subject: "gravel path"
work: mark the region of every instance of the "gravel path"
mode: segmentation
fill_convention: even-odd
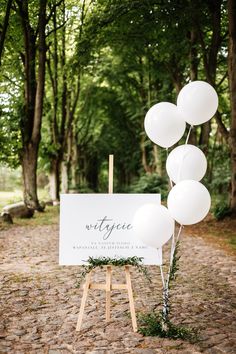
[[[114,291],[112,297],[112,320],[107,324],[104,319],[105,305],[104,293],[95,289],[89,293],[82,329],[79,333],[75,331],[82,291],[74,286],[81,267],[58,267],[58,227],[55,225],[35,227],[16,227],[0,232],[0,280],[1,284],[0,297],[1,301],[0,312],[0,353],[27,354],[35,353],[64,354],[68,353],[113,354],[135,353],[150,354],[155,353],[188,354],[207,353],[211,354],[236,353],[236,296],[235,270],[236,260],[215,246],[207,243],[200,238],[183,235],[181,245],[181,258],[179,275],[175,286],[172,291],[172,310],[174,322],[197,327],[200,331],[199,341],[194,344],[179,340],[162,339],[155,337],[145,337],[132,331],[127,295],[125,292]],[[160,273],[157,267],[148,267],[154,279],[151,285],[133,268],[132,273],[133,288],[135,296],[135,306],[137,311],[150,311],[160,301],[161,295]],[[96,270],[94,277],[96,281],[104,281],[104,271]],[[114,269],[114,278],[120,279],[122,272]]]

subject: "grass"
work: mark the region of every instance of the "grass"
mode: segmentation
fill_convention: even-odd
[[[15,217],[13,220],[14,224],[13,225],[5,224],[1,224],[0,222],[0,230],[7,229],[17,226],[30,226],[32,227],[46,225],[57,225],[59,222],[59,206],[46,206],[45,211],[43,212],[35,212],[33,217],[28,219],[23,219]]]
[[[47,225],[58,224],[59,222],[59,206],[46,206],[45,211],[43,212],[35,212],[33,217],[28,219],[26,219],[14,218],[13,223],[14,221],[14,225],[23,226],[34,226]]]
[[[9,204],[17,203],[18,202],[23,200],[23,194],[22,190],[16,190],[18,189],[11,191],[0,191],[0,211],[1,211],[3,207]],[[47,190],[43,189],[39,189],[38,192],[39,201],[40,200],[46,200],[50,199]]]
[[[25,219],[15,218],[13,219],[14,225],[19,226],[37,226],[44,225],[59,224],[59,206],[46,206],[45,211],[43,212],[35,212],[33,217],[29,219]],[[18,202],[23,200],[22,194],[22,190],[17,190],[13,191],[0,191],[0,212],[4,206]],[[49,198],[48,194],[46,190],[39,190],[38,194],[40,200],[48,200]],[[11,227],[11,225],[4,224],[0,226],[0,229],[5,229]]]
[[[0,210],[2,210],[4,206],[9,205],[7,204],[12,204],[21,201],[23,198],[22,191],[18,190],[14,190],[16,191],[0,191]]]

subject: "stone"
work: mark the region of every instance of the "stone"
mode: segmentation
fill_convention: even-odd
[[[133,333],[126,291],[112,292],[112,301],[111,322],[105,322],[105,292],[90,290],[83,320],[81,332],[75,331],[83,289],[75,289],[76,281],[81,270],[81,266],[58,267],[58,225],[50,225],[31,227],[12,226],[10,230],[0,230],[0,279],[2,286],[0,291],[2,318],[0,325],[0,353],[33,354],[104,354],[146,354],[150,353],[163,354],[199,354],[203,352],[207,354],[235,354],[236,313],[235,304],[236,286],[234,269],[236,265],[236,261],[222,250],[217,250],[215,246],[207,243],[204,239],[185,235],[181,242],[180,271],[174,286],[171,290],[171,318],[175,324],[199,328],[199,340],[194,344],[180,340],[165,339],[156,337],[144,337],[138,333]],[[161,310],[162,290],[159,268],[152,266],[148,268],[153,280],[151,288],[142,275],[132,269],[132,281],[135,298],[135,307],[137,312],[152,311],[157,306]],[[104,282],[104,270],[96,269],[94,273],[95,282]],[[114,279],[118,282],[122,281],[119,268],[113,269]],[[168,255],[164,246],[163,263],[168,264]],[[168,269],[163,265],[165,275]]]
[[[155,349],[147,349],[135,348],[135,354],[155,354],[157,353]]]
[[[1,331],[0,334],[0,339],[3,338],[5,338],[7,336],[7,332],[5,332]]]
[[[10,341],[17,341],[19,339],[18,336],[14,335],[10,335],[4,338],[7,340]]]

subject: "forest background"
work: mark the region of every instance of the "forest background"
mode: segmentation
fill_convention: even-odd
[[[108,154],[115,154],[114,192],[160,192],[165,199],[168,188],[168,181],[165,170],[166,151],[152,143],[145,134],[143,125],[145,114],[153,104],[163,101],[176,102],[177,96],[182,87],[190,81],[201,80],[209,82],[216,90],[219,97],[219,106],[214,118],[200,126],[195,126],[191,133],[189,142],[200,147],[207,156],[208,169],[203,181],[213,196],[213,207],[223,214],[236,215],[236,3],[232,0],[182,0],[178,1],[146,0],[52,0],[0,0],[0,177],[0,189],[6,191],[17,187],[22,190],[25,204],[38,210],[42,210],[38,195],[39,188],[48,188],[52,200],[57,201],[61,192],[107,192]],[[179,142],[185,142],[186,136]]]

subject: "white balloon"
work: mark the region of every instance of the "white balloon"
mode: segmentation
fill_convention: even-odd
[[[150,203],[151,204],[145,204],[138,209],[134,216],[133,221],[133,229],[136,236],[147,245],[155,248],[159,248],[163,246],[171,237],[174,232],[174,221],[169,212],[167,208],[163,206]]]
[[[197,147],[189,144],[184,144],[186,145],[181,145],[172,150],[167,159],[166,164],[167,173],[171,180],[177,183],[183,180],[191,179],[193,180],[200,181],[204,176],[206,172],[207,168],[207,161],[205,156],[203,152]]]
[[[184,120],[179,113],[176,105],[168,102],[160,102],[151,107],[145,116],[144,125],[147,136],[156,144],[164,148],[168,148],[178,142],[183,135],[185,130],[186,124]]]
[[[177,107],[184,120],[191,125],[198,125],[203,123],[211,119],[214,115],[217,109],[218,105],[218,98],[217,94],[215,90],[211,85],[206,82],[202,81],[193,81],[183,87],[179,93],[177,100]]]
[[[203,219],[208,213],[210,209],[211,202],[211,198],[209,193],[207,189],[204,185],[197,181],[193,180],[183,180],[174,186],[171,190],[168,196],[167,201],[168,208],[171,215],[179,224],[184,225],[189,225],[197,223]]]

